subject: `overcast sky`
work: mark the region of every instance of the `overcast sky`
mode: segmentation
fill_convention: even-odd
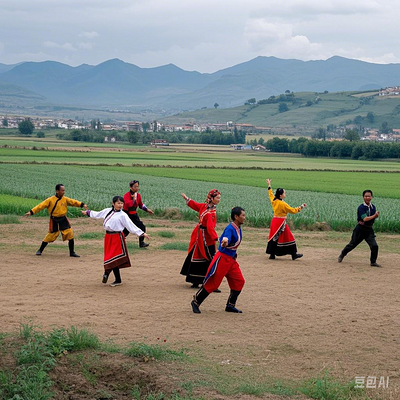
[[[154,67],[171,63],[185,70],[204,72],[213,72],[261,56],[273,56],[286,59],[323,60],[335,55],[377,63],[400,63],[400,0],[221,0],[217,1],[197,0],[0,0],[0,63],[13,64],[25,61],[57,61],[73,66],[84,64],[96,65],[110,59],[117,58],[140,67]]]

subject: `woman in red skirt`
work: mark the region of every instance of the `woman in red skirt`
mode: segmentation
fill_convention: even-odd
[[[183,265],[180,273],[186,276],[186,281],[192,283],[192,287],[195,288],[202,284],[208,269],[210,263],[216,252],[216,243],[219,239],[215,229],[217,221],[216,212],[216,207],[219,203],[221,199],[221,194],[217,189],[213,189],[208,193],[206,203],[198,203],[191,199],[183,193],[181,194],[189,207],[199,213],[199,221],[192,233],[188,250],[188,254]]]
[[[124,268],[131,267],[131,265],[126,245],[125,238],[123,231],[125,228],[130,232],[140,236],[150,239],[148,235],[136,226],[129,218],[127,214],[122,211],[124,204],[124,199],[120,196],[114,196],[112,200],[112,207],[97,212],[90,210],[82,211],[82,214],[97,219],[104,219],[103,226],[106,231],[104,242],[104,273],[102,283],[106,284],[111,270],[114,274],[116,280],[109,286],[120,286],[122,283],[119,269]]]
[[[297,248],[294,236],[286,222],[287,213],[295,214],[301,211],[307,205],[305,204],[294,208],[288,205],[284,200],[286,196],[284,189],[280,188],[277,189],[274,196],[271,186],[271,179],[266,179],[268,186],[268,192],[274,214],[273,218],[271,222],[267,248],[265,253],[270,254],[270,259],[275,259],[275,256],[281,256],[290,254],[293,260],[303,257],[303,254],[297,253]]]

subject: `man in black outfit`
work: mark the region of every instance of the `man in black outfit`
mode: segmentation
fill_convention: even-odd
[[[354,230],[350,241],[342,251],[338,258],[338,262],[341,263],[344,257],[364,240],[367,242],[371,250],[370,262],[372,267],[381,267],[381,265],[377,263],[378,251],[378,245],[375,239],[375,234],[373,228],[374,220],[379,217],[379,211],[376,211],[376,207],[371,202],[373,195],[372,190],[364,190],[363,195],[364,203],[358,207],[357,215],[358,223]]]

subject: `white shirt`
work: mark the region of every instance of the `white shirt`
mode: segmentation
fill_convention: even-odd
[[[123,231],[125,227],[129,232],[130,232],[140,236],[145,233],[134,224],[132,222],[126,213],[122,211],[112,211],[107,217],[107,215],[113,208],[107,208],[100,211],[94,211],[90,210],[90,217],[96,219],[105,218],[103,224],[104,229],[108,231],[119,232]]]

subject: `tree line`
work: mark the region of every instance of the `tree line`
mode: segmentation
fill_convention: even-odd
[[[281,153],[297,153],[309,157],[351,158],[357,160],[368,160],[392,158],[396,159],[400,158],[400,143],[396,142],[350,141],[346,140],[340,141],[321,141],[302,137],[298,139],[290,139],[276,137],[267,141],[263,144],[269,151]]]
[[[62,140],[67,140],[89,142],[104,142],[106,136],[114,138],[117,142],[126,141],[133,144],[149,144],[154,140],[165,140],[170,143],[206,144],[225,145],[240,143],[245,143],[246,133],[236,129],[231,132],[212,131],[208,129],[204,132],[200,133],[196,132],[138,132],[134,131],[122,132],[100,132],[88,129],[82,130],[75,129],[64,133],[57,134],[56,137]]]

